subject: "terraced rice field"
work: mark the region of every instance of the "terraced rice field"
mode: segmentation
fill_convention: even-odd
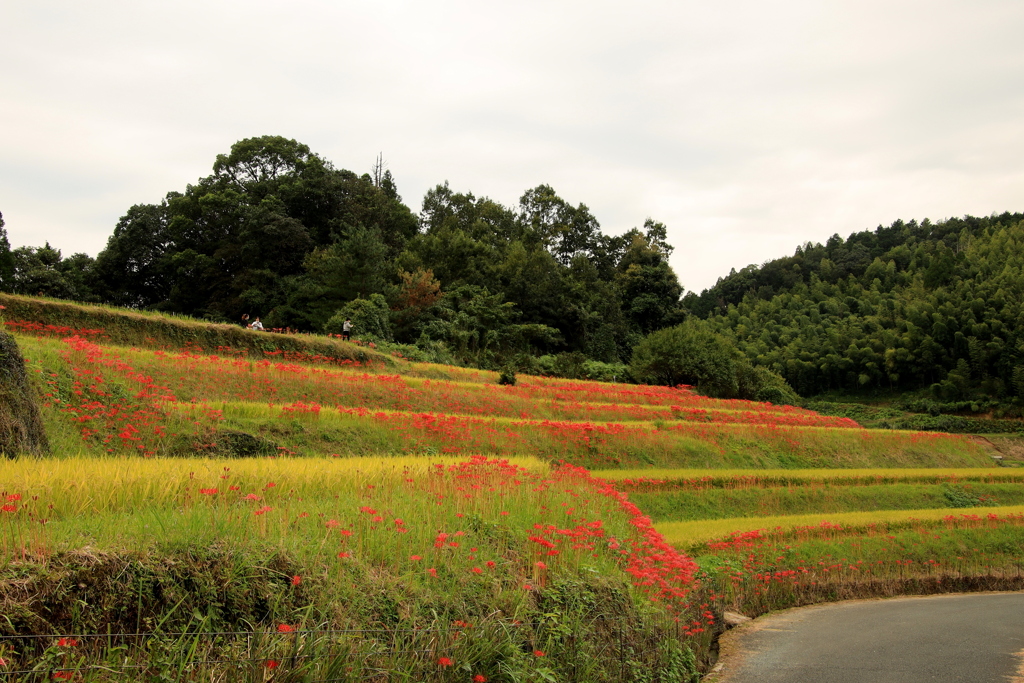
[[[991,467],[977,468],[901,468],[769,470],[600,470],[593,475],[614,482],[652,519],[665,540],[690,555],[701,566],[706,584],[714,586],[724,604],[752,615],[783,607],[842,598],[1024,587],[1024,468]]]
[[[99,324],[78,329],[36,321],[10,321],[40,396],[53,454],[42,460],[0,461],[0,600],[8,619],[0,624],[0,659],[31,668],[23,679],[127,680],[140,668],[154,681],[188,674],[204,680],[383,680],[400,674],[433,681],[692,681],[709,662],[724,608],[754,614],[791,605],[856,596],[1024,587],[1024,469],[997,467],[987,444],[961,436],[874,430],[791,406],[707,399],[686,389],[524,377],[514,386],[499,386],[495,373],[360,356],[357,349],[331,356],[332,340],[261,351],[274,337],[246,338],[244,348],[170,347],[173,328],[151,343],[143,328],[119,332],[137,346],[114,345]],[[102,638],[138,630],[146,646]],[[193,633],[229,632],[223,642]]]

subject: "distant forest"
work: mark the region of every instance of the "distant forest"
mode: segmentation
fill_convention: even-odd
[[[605,235],[585,204],[571,205],[546,184],[525,191],[515,207],[440,184],[427,192],[417,214],[401,200],[393,175],[379,161],[367,175],[339,169],[295,140],[269,136],[243,140],[215,160],[212,174],[154,204],[133,205],[117,223],[105,249],[94,259],[81,253],[65,257],[51,245],[10,249],[0,216],[0,290],[180,313],[214,321],[239,323],[243,314],[262,317],[265,327],[321,332],[338,331],[345,316],[355,320],[357,337],[399,347],[421,358],[580,376],[601,376],[596,366],[621,377],[636,348],[649,334],[687,322],[689,339],[718,339],[748,364],[779,374],[802,395],[880,390],[927,391],[938,400],[955,401],[981,396],[1017,402],[1024,394],[1024,213],[904,223],[801,246],[793,255],[734,271],[700,294],[685,293],[668,262],[667,228],[653,218],[619,236]]]
[[[951,219],[939,223],[895,221],[891,226],[853,234],[845,241],[836,234],[824,244],[806,244],[790,256],[734,272],[700,294],[686,294],[684,304],[691,314],[707,320],[715,330],[732,339],[753,363],[779,372],[801,395],[874,389],[915,390],[930,389],[935,399],[953,403],[981,395],[1003,399],[1024,398],[1024,213],[1006,213],[984,218]]]

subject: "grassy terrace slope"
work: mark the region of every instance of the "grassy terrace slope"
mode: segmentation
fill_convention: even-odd
[[[90,336],[100,335],[104,342],[111,344],[155,348],[184,349],[197,347],[205,349],[231,348],[237,353],[262,358],[269,353],[294,355],[298,357],[333,359],[339,361],[391,364],[390,357],[339,340],[313,335],[274,335],[246,330],[240,326],[212,324],[181,316],[116,308],[0,293],[0,306],[4,306],[5,320],[15,322],[7,326],[10,331],[21,329],[54,334],[77,332]]]
[[[714,401],[680,389],[524,377],[516,387],[499,386],[485,374],[453,371],[451,379],[427,379],[416,363],[388,369],[249,359],[224,348],[216,356],[194,350],[176,352],[114,347],[77,337],[61,339],[36,336],[9,320],[43,389],[55,441],[66,451],[87,448],[100,452],[176,455],[200,452],[240,455],[270,454],[339,455],[470,453],[535,456],[587,466],[754,467],[984,466],[992,464],[984,447],[956,436],[862,430],[849,420],[820,416],[806,410],[740,401]]]
[[[725,607],[753,615],[784,607],[845,598],[973,590],[1024,589],[1024,468],[968,468],[769,470],[606,470],[592,473],[615,484],[651,517],[664,539],[696,559],[704,586],[716,592]]]
[[[860,429],[854,422],[787,406],[707,399],[683,389],[522,377],[516,387],[499,386],[494,373],[345,355],[363,350],[334,340],[255,333],[180,321],[101,309],[4,297],[6,326],[17,338],[41,400],[53,456],[0,460],[0,665],[9,680],[424,681],[692,681],[710,662],[723,608],[751,612],[846,596],[1019,586],[1024,548],[1022,470],[996,467],[985,444],[951,435]]]
[[[7,673],[22,672],[12,680],[50,680],[57,673],[88,680],[392,680],[401,673],[417,680],[543,680],[552,676],[580,680],[622,680],[620,654],[631,662],[625,681],[653,667],[661,680],[687,680],[694,665],[682,644],[659,649],[655,644],[702,626],[702,618],[688,615],[686,588],[692,580],[693,564],[666,548],[636,520],[621,498],[572,469],[551,470],[542,462],[408,458],[192,460],[76,457],[0,462],[5,502],[0,520],[0,643]],[[145,639],[118,636],[145,633]]]

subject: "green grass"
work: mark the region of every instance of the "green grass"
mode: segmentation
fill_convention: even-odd
[[[684,638],[706,665],[718,619],[702,614],[732,607],[748,613],[843,597],[1017,586],[1024,538],[1024,503],[1024,470],[996,467],[988,446],[955,436],[791,425],[799,414],[779,408],[689,396],[663,388],[522,377],[516,387],[497,387],[494,373],[405,362],[356,368],[323,362],[356,348],[329,338],[297,337],[287,358],[272,343],[292,338],[165,316],[0,295],[8,318],[104,330],[110,341],[99,349],[20,334],[35,384],[50,404],[44,411],[54,457],[0,462],[0,527],[0,633],[146,631],[152,640],[127,658],[151,667],[151,680],[367,679],[406,676],[416,680],[464,681],[479,673],[494,682],[692,680],[694,668],[684,649],[664,646]],[[656,557],[669,557],[678,571],[692,565],[643,531],[646,522],[613,493],[581,473],[552,466],[558,459],[602,469],[657,525],[665,540],[698,553],[700,583],[672,575],[687,596],[651,590]],[[207,642],[196,650],[170,630],[247,630],[244,642]],[[370,635],[341,641],[325,635],[274,637],[280,623],[310,629],[355,627]],[[293,663],[271,675],[261,662],[299,646],[322,653],[308,669]],[[242,651],[259,661],[241,673],[200,663]],[[70,664],[69,652],[40,650],[17,660]],[[125,661],[122,651],[88,647],[90,661]],[[741,416],[765,418],[767,425],[700,422]],[[519,458],[512,463],[468,461],[479,454]],[[708,542],[755,529],[770,529],[719,545]],[[997,507],[953,509],[983,498]],[[639,543],[649,555],[625,559]],[[452,669],[438,664],[442,655],[456,660]],[[199,347],[221,355],[178,352]]]
[[[213,352],[219,348],[229,348],[261,359],[271,352],[290,352],[393,366],[394,359],[370,349],[320,335],[293,335],[250,331],[238,325],[215,324],[182,316],[144,311],[130,311],[115,307],[85,304],[0,293],[0,305],[4,306],[4,319],[11,321],[27,321],[76,329],[100,329],[105,342],[117,345],[161,349],[199,348]]]
[[[694,547],[706,589],[715,594],[722,605],[751,616],[800,605],[848,599],[988,590],[1021,590],[1024,586],[1024,518],[1020,517],[1000,523],[958,517],[950,522],[899,521],[875,523],[865,528],[833,528],[762,534],[720,544],[700,544]]]
[[[1024,485],[1012,483],[992,484],[972,483],[958,486],[926,484],[895,484],[848,486],[829,485],[818,487],[801,486],[790,488],[750,489],[712,489],[701,491],[676,491],[630,494],[630,500],[638,505],[655,521],[679,521],[808,514],[827,514],[862,511],[907,510],[952,507],[955,492],[962,491],[981,500],[981,504],[988,506],[1024,504]]]
[[[692,469],[593,469],[592,474],[597,477],[627,484],[632,481],[633,485],[666,490],[682,488],[733,488],[838,484],[857,485],[909,482],[931,483],[935,482],[980,481],[992,482],[1007,481],[1024,481],[1024,473],[1015,469],[1000,468],[989,461],[985,467],[929,467],[907,468],[891,467],[836,469],[823,468],[817,469]]]
[[[360,636],[347,638],[383,677],[414,676],[417,680],[454,681],[478,674],[497,681],[579,677],[596,681],[621,681],[622,661],[608,654],[619,642],[637,650],[637,668],[655,667],[676,680],[694,673],[683,647],[659,652],[656,642],[680,635],[672,613],[646,597],[649,588],[626,573],[617,547],[643,541],[625,508],[571,471],[553,473],[545,463],[415,458],[190,460],[70,457],[0,461],[4,500],[12,509],[0,513],[0,635],[115,634],[145,631],[159,644],[163,633],[245,631],[243,639],[202,639],[209,659],[223,660],[255,638],[269,641],[253,654],[270,659],[288,651],[274,634],[281,623],[301,630],[356,629]],[[205,680],[232,680],[230,669],[200,663],[171,642],[171,661]],[[47,655],[27,648],[2,655],[24,667]],[[82,655],[93,662],[113,654],[100,641]],[[120,654],[158,669],[146,652],[128,648]],[[302,679],[289,664],[289,680],[314,680],[322,669]],[[440,656],[450,658],[458,668],[450,671],[438,664]],[[344,681],[377,675],[359,670]],[[347,656],[336,649],[329,661]]]
[[[876,524],[917,520],[928,521],[937,521],[949,516],[965,513],[974,514],[1017,515],[1024,514],[1024,504],[994,507],[975,508],[968,511],[948,508],[901,510],[881,510],[834,513],[810,513],[804,514],[688,521],[669,521],[658,523],[656,528],[670,544],[684,547],[714,539],[723,538],[733,533],[758,529],[782,530],[819,525],[824,522],[846,526],[861,527]]]
[[[30,370],[50,403],[46,417],[58,452],[81,452],[70,437],[84,426],[92,430],[86,448],[98,453],[123,450],[125,419],[138,431],[133,448],[156,455],[187,455],[194,452],[231,454],[220,446],[225,429],[260,443],[259,453],[360,455],[434,453],[531,455],[588,466],[626,466],[783,467],[832,466],[978,465],[991,463],[982,446],[954,437],[813,427],[648,421],[600,422],[585,420],[551,420],[546,405],[574,383],[526,388],[426,380],[290,363],[278,365],[140,350],[113,351],[94,345],[72,351],[68,344],[46,339],[29,339],[24,342]],[[592,385],[594,390],[639,394],[639,399],[652,400],[655,389]],[[106,405],[99,420],[95,408],[88,408],[89,420],[81,422],[81,406]],[[588,402],[576,402],[583,418],[589,414]]]

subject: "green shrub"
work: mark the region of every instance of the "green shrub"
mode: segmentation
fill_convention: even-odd
[[[390,316],[390,309],[385,298],[380,294],[374,293],[367,299],[358,298],[348,303],[325,323],[324,331],[330,334],[340,334],[343,330],[343,325],[346,319],[351,319],[353,336],[369,341],[392,341],[392,335]]]
[[[740,359],[737,349],[724,337],[714,332],[708,324],[703,321],[692,318],[680,325],[656,331],[644,338],[634,349],[630,365],[631,374],[640,382],[672,386],[692,385],[702,393],[722,397],[734,397],[740,392],[736,369]]]
[[[800,399],[782,377],[766,368],[752,366],[730,340],[715,332],[707,322],[691,318],[680,325],[656,331],[647,336],[635,347],[629,369],[632,376],[638,382],[671,386],[686,385],[694,386],[698,392],[709,396],[725,398],[738,398],[792,404]]]
[[[961,485],[955,485],[947,484],[943,486],[943,496],[947,502],[947,506],[953,508],[962,508],[975,507],[983,505],[984,501],[972,492]]]

